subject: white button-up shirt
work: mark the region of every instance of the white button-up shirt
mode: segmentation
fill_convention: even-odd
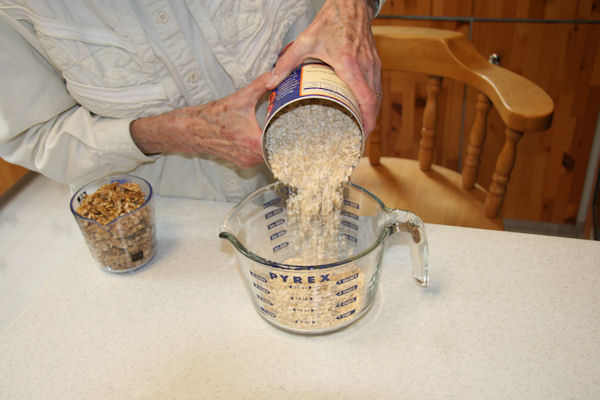
[[[282,47],[306,27],[315,14],[315,0],[142,0],[52,1],[40,0],[14,1],[0,0],[0,64],[2,68],[0,79],[0,157],[42,173],[58,181],[78,186],[98,177],[118,173],[131,173],[148,179],[159,194],[236,201],[272,179],[264,165],[243,171],[229,162],[212,155],[189,156],[173,154],[149,157],[139,151],[129,135],[129,124],[136,118],[154,115],[185,106],[202,104],[224,97],[245,86],[260,74],[272,68]]]

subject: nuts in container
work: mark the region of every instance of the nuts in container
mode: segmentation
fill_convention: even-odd
[[[129,175],[119,175],[100,179],[84,186],[73,195],[70,206],[73,214],[88,245],[93,256],[102,269],[112,272],[129,272],[140,268],[148,264],[154,256],[156,247],[156,239],[153,209],[153,195],[151,185],[144,179]]]

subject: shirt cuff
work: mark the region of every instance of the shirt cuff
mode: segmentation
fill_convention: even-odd
[[[155,155],[149,156],[144,154],[137,146],[133,140],[130,133],[130,125],[133,119],[111,119],[107,118],[101,120],[96,127],[96,135],[99,147],[107,154],[120,158],[125,158],[142,162],[147,162],[154,161],[159,155]]]
[[[378,15],[380,11],[385,1],[385,0],[372,0],[374,10],[374,14],[373,17],[379,16]]]

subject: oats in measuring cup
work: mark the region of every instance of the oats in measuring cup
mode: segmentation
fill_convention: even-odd
[[[263,295],[264,309],[280,323],[292,328],[314,330],[326,329],[352,320],[359,314],[363,306],[362,299],[364,295],[365,285],[359,267],[351,265],[328,270],[294,271],[288,275],[280,274],[277,278],[267,280],[264,284],[269,293]]]

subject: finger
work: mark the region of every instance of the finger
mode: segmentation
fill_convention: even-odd
[[[365,77],[356,64],[345,67],[341,66],[336,69],[336,72],[340,78],[352,91],[358,102],[363,124],[363,130],[367,136],[375,127],[375,122],[379,109],[379,100],[376,94],[375,79],[372,72],[368,73],[368,77]]]
[[[247,103],[255,104],[259,100],[262,95],[270,89],[267,85],[270,78],[270,73],[268,72],[260,75],[251,82],[250,84],[239,91],[239,94],[249,102]]]
[[[370,121],[368,124],[368,130],[365,130],[367,136],[375,129],[376,123],[381,107],[383,95],[381,71],[381,63],[378,56],[375,54],[376,58],[372,71],[369,77],[372,81],[373,93],[375,97],[371,99],[371,104],[367,101],[364,106],[365,108],[366,118]]]
[[[301,64],[305,59],[310,57],[305,48],[299,41],[303,41],[300,37],[296,42],[292,43],[287,49],[284,54],[279,57],[273,69],[270,73],[270,77],[267,86],[270,89],[277,87],[285,78],[291,74],[293,70]]]

